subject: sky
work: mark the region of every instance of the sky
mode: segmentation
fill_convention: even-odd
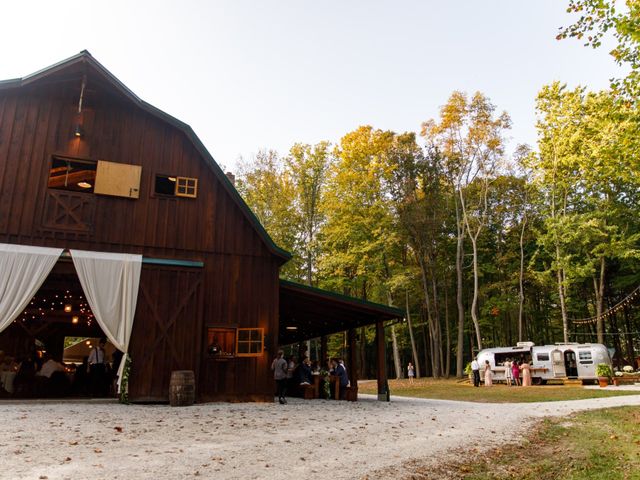
[[[571,86],[584,85],[593,90],[607,88],[609,79],[620,73],[604,47],[595,51],[574,40],[555,41],[559,27],[573,22],[564,0],[320,0],[179,0],[42,1],[22,0],[2,4],[3,27],[0,31],[0,79],[19,78],[86,50],[142,99],[190,125],[220,165],[235,171],[239,157],[248,160],[261,149],[273,149],[284,155],[295,142],[314,144],[325,139],[337,144],[342,136],[362,125],[398,132],[420,131],[421,122],[436,117],[453,90],[485,93],[500,111],[508,111],[514,124],[508,135],[511,149],[520,143],[536,144],[534,99],[542,86],[557,79]]]

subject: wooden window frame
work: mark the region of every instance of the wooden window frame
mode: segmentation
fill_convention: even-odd
[[[237,357],[258,357],[263,355],[264,351],[264,328],[237,328],[235,353]],[[240,341],[240,332],[242,331],[259,332],[260,337],[259,340],[254,340]],[[249,345],[249,353],[240,353],[239,345],[242,344],[240,343]],[[259,342],[260,347],[258,352],[251,352],[251,345]]]
[[[236,354],[237,342],[237,327],[233,326],[223,325],[208,325],[206,330],[207,344],[207,352],[210,357],[218,359],[226,359],[235,358]],[[209,352],[210,344],[209,335],[213,332],[217,332],[226,335],[233,332],[233,339],[230,346],[235,351],[229,352],[220,352],[217,354],[213,354]],[[223,353],[227,353],[226,355]]]
[[[179,176],[156,172],[152,178],[152,182],[153,188],[151,189],[150,196],[160,198],[166,199],[187,198],[197,198],[198,192],[198,179],[194,177]],[[168,179],[175,179],[173,193],[164,193],[156,191],[156,183],[159,176]],[[193,193],[183,193],[179,192],[179,188],[181,188],[180,183],[186,181],[193,181],[194,185],[183,187],[186,188],[193,188]]]
[[[55,153],[50,156],[49,164],[49,168],[47,172],[46,184],[46,188],[53,190],[71,192],[85,194],[94,195],[95,179],[95,174],[94,176],[92,186],[87,189],[80,189],[51,186],[51,172],[53,169],[53,165],[55,161],[67,162],[68,166],[72,163],[90,165],[94,167],[92,170],[97,173],[97,169],[98,161],[93,159],[82,157],[74,157]]]
[[[175,191],[174,195],[177,197],[197,198],[198,188],[198,179],[191,177],[185,177],[177,176],[176,179]],[[187,193],[187,191],[192,188],[194,193]],[[186,192],[179,192],[180,188],[184,188]],[[181,185],[181,182],[186,182],[185,185]],[[193,182],[193,185],[189,185],[189,182]]]

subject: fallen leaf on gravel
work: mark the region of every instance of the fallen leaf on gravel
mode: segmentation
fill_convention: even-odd
[[[78,441],[72,441],[74,442],[68,442],[70,443],[68,444],[73,446],[78,445]]]
[[[115,426],[114,429],[119,433],[121,433],[123,430],[123,428],[119,426]]]
[[[67,457],[63,460],[66,462],[68,462],[72,460],[71,457]]]
[[[40,480],[44,480],[48,479],[48,476],[44,475],[43,475],[39,476],[39,478]]]
[[[98,448],[95,448],[94,451],[96,453],[102,453],[102,450]]]

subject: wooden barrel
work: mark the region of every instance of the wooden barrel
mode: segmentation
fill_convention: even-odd
[[[193,405],[195,398],[195,379],[194,372],[190,370],[181,370],[177,371],[172,371],[171,375],[169,393],[170,406],[188,406]]]

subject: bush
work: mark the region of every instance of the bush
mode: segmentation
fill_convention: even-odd
[[[612,370],[610,365],[603,363],[601,363],[597,365],[596,370],[596,375],[599,377],[604,377],[611,378],[612,376]]]
[[[472,373],[471,362],[468,362],[465,367],[464,370],[464,374],[466,375],[470,375]]]

